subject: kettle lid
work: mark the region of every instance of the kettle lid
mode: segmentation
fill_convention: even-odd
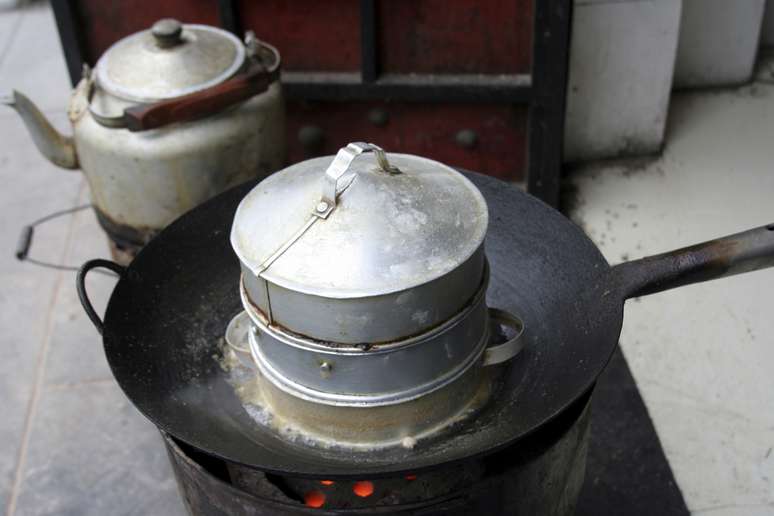
[[[132,102],[150,102],[171,99],[206,89],[225,81],[238,72],[245,62],[246,54],[245,47],[239,39],[227,31],[211,26],[181,23],[173,19],[163,19],[156,22],[151,28],[131,35],[115,43],[100,57],[95,68],[96,82],[99,89],[116,97]]]

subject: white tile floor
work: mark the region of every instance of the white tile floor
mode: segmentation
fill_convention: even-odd
[[[131,405],[111,378],[97,334],[80,307],[75,294],[73,273],[52,271],[17,262],[12,256],[22,226],[48,213],[87,202],[87,188],[80,173],[58,169],[41,158],[15,112],[0,105],[0,250],[0,362],[0,393],[2,413],[0,420],[0,507],[5,515],[180,515],[184,513],[158,432]],[[52,14],[47,4],[35,4],[18,10],[0,11],[0,95],[16,88],[30,96],[60,129],[67,130],[66,109],[70,87]],[[108,254],[107,243],[90,210],[50,222],[36,230],[31,257],[70,265]],[[111,280],[94,274],[88,286],[101,310],[112,287]]]
[[[655,425],[676,478],[692,513],[719,515],[774,515],[774,270],[767,270],[672,291],[628,302],[621,344]],[[676,95],[672,100],[667,145],[660,159],[630,164],[597,164],[584,167],[573,175],[579,191],[574,217],[598,244],[610,263],[642,257],[774,222],[774,85],[757,84],[734,90]]]
[[[19,228],[43,214],[84,201],[87,191],[79,173],[58,170],[40,157],[12,111],[0,108],[0,264],[0,393],[3,401],[0,422],[0,504],[7,516],[61,514],[83,515],[184,514],[156,431],[131,407],[109,376],[98,338],[75,300],[72,273],[48,271],[12,260]],[[628,304],[622,343],[688,505],[694,513],[716,516],[774,514],[774,322],[774,270],[664,293]],[[667,148],[662,158],[639,166],[594,165],[575,172],[579,204],[574,216],[598,242],[611,262],[643,256],[774,221],[774,86],[761,84],[733,91],[681,95],[673,100]],[[69,84],[49,7],[41,5],[0,13],[0,94],[15,86],[30,95],[64,129]],[[108,254],[105,241],[90,212],[82,212],[39,229],[32,252],[36,257],[70,263]],[[89,286],[101,306],[112,288],[109,280],[95,276]]]

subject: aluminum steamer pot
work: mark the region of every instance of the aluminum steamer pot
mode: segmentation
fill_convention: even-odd
[[[73,137],[61,136],[27,97],[17,92],[2,101],[18,111],[42,154],[56,165],[71,169],[81,168],[87,178],[98,219],[112,240],[130,250],[143,246],[151,237],[180,215],[227,188],[253,178],[261,178],[284,165],[284,108],[279,81],[280,57],[277,50],[248,33],[244,43],[227,31],[205,25],[185,25],[167,18],[147,29],[118,41],[100,57],[94,70],[85,67],[83,77],[72,94],[68,111]]]
[[[350,444],[384,444],[437,429],[485,400],[488,383],[481,365],[500,363],[515,356],[522,323],[509,314],[493,313],[496,320],[512,327],[512,338],[490,347],[490,315],[484,300],[489,278],[484,249],[488,221],[487,205],[478,189],[462,175],[441,163],[415,156],[385,153],[373,144],[351,143],[334,157],[310,160],[288,168],[264,180],[243,199],[235,216],[230,240],[242,266],[241,297],[252,326],[246,337],[226,336],[242,357],[248,349],[262,377],[263,405],[308,433]],[[358,421],[353,427],[342,422]]]

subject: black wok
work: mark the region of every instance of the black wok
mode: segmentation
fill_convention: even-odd
[[[222,459],[276,473],[300,476],[373,476],[412,471],[490,453],[521,439],[557,416],[592,388],[618,343],[625,299],[693,283],[774,265],[774,224],[688,248],[610,267],[596,247],[576,225],[548,206],[502,181],[471,173],[467,176],[480,188],[490,207],[490,225],[485,245],[492,272],[487,304],[519,315],[525,323],[526,348],[504,373],[501,387],[480,414],[451,431],[421,442],[413,449],[390,449],[365,453],[319,448],[285,440],[250,419],[214,357],[220,353],[219,341],[230,318],[241,310],[238,293],[239,265],[227,239],[236,205],[255,183],[234,188],[181,217],[146,246],[126,270],[104,259],[87,262],[78,273],[77,284],[83,307],[103,335],[104,347],[112,372],[127,396],[153,423],[176,438]],[[107,267],[121,274],[107,307],[103,325],[91,306],[84,290],[84,275],[96,267]]]

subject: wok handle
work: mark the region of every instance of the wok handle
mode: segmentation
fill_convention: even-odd
[[[85,279],[89,271],[96,268],[103,268],[111,270],[120,276],[122,276],[126,269],[122,266],[114,262],[103,259],[95,259],[85,262],[79,269],[76,276],[76,289],[81,304],[85,312],[96,328],[101,336],[103,333],[103,322],[94,309],[90,301],[86,292]]]
[[[686,285],[715,279],[774,266],[774,223],[764,226],[677,250],[616,265],[611,270],[613,283],[623,289],[624,299],[647,295]]]

